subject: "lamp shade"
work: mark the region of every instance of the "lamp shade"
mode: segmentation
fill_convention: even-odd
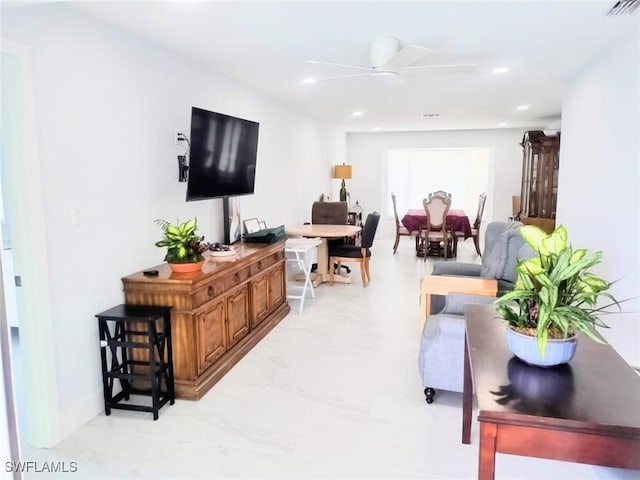
[[[351,179],[352,177],[352,166],[343,164],[344,165],[335,165],[334,167],[333,178],[340,179]]]

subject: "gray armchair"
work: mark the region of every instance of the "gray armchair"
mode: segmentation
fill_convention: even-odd
[[[524,242],[518,230],[522,223],[518,222],[492,222],[487,227],[485,235],[485,252],[480,265],[454,262],[440,262],[435,264],[432,275],[423,278],[421,295],[422,311],[421,321],[425,321],[421,337],[418,366],[425,390],[426,402],[432,404],[436,389],[462,392],[463,384],[464,339],[465,325],[463,309],[466,304],[475,303],[490,304],[500,295],[512,289],[517,277],[515,268],[519,259],[532,257],[536,253]]]

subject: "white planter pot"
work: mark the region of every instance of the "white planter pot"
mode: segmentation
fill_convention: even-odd
[[[548,339],[543,357],[541,357],[536,338],[531,336],[520,333],[509,327],[507,329],[507,343],[510,350],[516,357],[529,364],[537,366],[550,367],[563,364],[569,362],[574,355],[577,347],[577,337],[575,336],[565,339]]]

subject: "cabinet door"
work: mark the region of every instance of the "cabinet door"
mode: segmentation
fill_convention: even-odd
[[[211,301],[208,306],[196,314],[198,342],[198,371],[201,372],[211,365],[225,353],[227,344],[225,332],[225,300]]]
[[[284,264],[280,264],[270,271],[268,275],[269,277],[269,311],[272,311],[285,301],[286,292],[285,287]]]
[[[267,274],[263,274],[256,277],[251,281],[252,297],[252,329],[261,323],[269,314],[269,278]]]
[[[248,284],[246,284],[227,296],[226,300],[227,316],[227,343],[229,349],[243,338],[249,331],[249,305]]]

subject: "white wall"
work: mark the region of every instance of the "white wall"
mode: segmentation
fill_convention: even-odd
[[[494,220],[506,220],[512,213],[511,196],[520,194],[520,182],[522,163],[522,149],[519,144],[525,131],[518,129],[497,129],[491,130],[400,132],[386,133],[348,133],[347,138],[347,161],[353,165],[353,179],[348,182],[348,189],[351,194],[352,203],[357,199],[363,206],[366,213],[376,210],[383,213],[386,200],[386,173],[388,151],[394,149],[409,148],[461,148],[478,147],[493,149],[493,161],[490,160],[489,187],[483,221],[483,225]],[[395,224],[392,218],[382,218],[378,235],[390,236],[395,234]],[[472,222],[475,217],[475,211],[467,212]],[[398,212],[401,217],[403,212]]]
[[[622,356],[633,365],[640,366],[640,257],[640,83],[639,79],[640,57],[639,39],[636,33],[589,67],[571,83],[563,99],[562,128],[558,197],[558,220],[566,226],[573,245],[603,252],[604,260],[596,271],[609,281],[619,279],[611,291],[618,299],[635,298],[623,305],[623,310],[631,313],[603,318],[613,328],[601,331]]]
[[[2,36],[31,47],[36,124],[31,140],[37,143],[42,179],[46,229],[46,257],[50,287],[62,435],[67,435],[102,410],[97,324],[93,315],[123,301],[121,276],[161,263],[165,252],[153,246],[161,234],[153,219],[183,220],[197,215],[201,232],[210,241],[223,241],[222,201],[214,200],[185,203],[185,184],[177,182],[177,155],[185,149],[174,144],[174,128],[188,133],[191,105],[261,122],[255,195],[242,198],[243,214],[265,219],[269,225],[300,223],[309,219],[311,202],[330,188],[329,165],[344,159],[345,135],[207,69],[83,15],[66,6],[48,4],[2,11]]]

